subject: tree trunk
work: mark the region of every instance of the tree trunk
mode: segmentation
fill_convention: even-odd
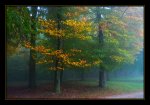
[[[64,71],[62,69],[60,72],[60,84],[62,84],[63,80],[63,75]],[[65,53],[64,46],[64,40],[62,38],[61,40],[60,44],[61,43],[60,47],[61,47],[64,53]],[[61,61],[62,65],[61,63],[61,68],[64,68],[64,64],[63,61]]]
[[[55,73],[54,76],[54,90],[56,93],[60,93],[60,71],[56,69],[56,71],[53,73]],[[55,68],[59,67],[58,66],[59,59],[56,59],[55,66]]]
[[[62,84],[63,80],[63,71],[64,70],[60,71],[60,84]]]
[[[100,69],[99,72],[99,87],[104,88],[106,85],[106,72],[105,71]],[[99,44],[101,48],[102,50],[104,46],[104,40],[103,42],[104,38],[103,31],[101,26],[98,24],[98,30],[98,34]],[[96,10],[96,14],[97,22],[99,23],[100,22],[102,17],[101,16],[101,10],[100,12],[99,8],[98,6]]]
[[[56,68],[54,80],[54,89],[56,93],[60,93],[61,92],[60,85],[60,70],[57,70],[57,67],[60,66],[58,62],[60,62],[60,59],[56,58],[55,68]],[[60,50],[61,48],[61,42],[62,40],[59,36],[57,39],[57,50]],[[61,14],[57,13],[57,21],[58,25],[57,28],[60,29],[60,24],[61,18],[60,20],[60,15]]]
[[[99,70],[99,87],[104,88],[106,87],[106,72],[103,70]]]
[[[56,93],[60,93],[60,71],[55,71],[55,75],[54,79],[55,77],[54,81],[55,79],[54,84],[55,84],[54,88]]]
[[[35,65],[35,61],[33,56],[37,55],[36,54],[36,52],[34,50],[30,49],[30,57],[29,61],[30,59],[29,63],[30,61],[29,68],[29,88],[33,89],[34,88],[36,87],[36,72]],[[33,21],[32,19],[32,25],[31,26],[32,30],[36,31],[36,25],[35,21],[37,12],[37,7],[32,7],[32,17]],[[31,36],[30,42],[33,47],[35,47],[36,36],[35,33],[34,34],[32,31]]]
[[[35,65],[35,61],[32,56],[34,53],[31,49],[30,52],[30,63],[29,68],[30,66],[29,71],[29,88],[34,89],[32,88],[36,88],[36,76]]]
[[[54,76],[54,90],[56,93],[60,93],[60,71],[57,70],[53,73],[55,73]],[[58,64],[59,60],[57,58],[55,64],[56,69],[58,66]]]

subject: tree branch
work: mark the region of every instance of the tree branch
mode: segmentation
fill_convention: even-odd
[[[123,16],[127,10],[129,8],[127,7],[124,11],[120,18],[123,18]]]

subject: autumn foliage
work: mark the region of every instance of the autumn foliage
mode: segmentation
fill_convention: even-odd
[[[40,28],[38,29],[39,33],[42,33],[47,36],[51,38],[63,40],[68,39],[66,40],[72,39],[76,39],[84,41],[85,40],[89,40],[92,38],[89,33],[91,30],[91,22],[83,21],[79,21],[71,19],[66,20],[57,22],[56,20],[50,20],[52,19],[46,20],[39,18],[38,21],[39,25]],[[77,67],[89,67],[93,65],[95,65],[99,63],[99,61],[93,61],[93,63],[88,63],[86,59],[73,59],[81,53],[82,53],[82,50],[80,49],[72,48],[67,52],[65,52],[62,48],[57,50],[51,46],[50,48],[46,46],[41,45],[39,46],[33,47],[30,43],[26,41],[24,45],[25,45],[25,47],[35,51],[44,56],[44,59],[40,59],[38,62],[36,59],[37,63],[37,64],[54,63],[55,61],[56,60],[58,60],[58,64],[61,65],[63,64],[67,66],[67,65]],[[47,69],[54,70],[64,70],[64,67],[60,66],[56,67],[50,67]],[[62,28],[58,28],[58,24],[61,25]],[[34,58],[36,58],[35,56]],[[55,60],[53,59],[55,58]]]

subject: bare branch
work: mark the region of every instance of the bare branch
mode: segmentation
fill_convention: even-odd
[[[120,18],[123,18],[123,16],[127,10],[129,8],[127,7],[124,11]]]

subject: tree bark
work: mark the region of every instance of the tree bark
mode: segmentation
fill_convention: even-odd
[[[54,77],[54,90],[56,93],[60,93],[60,72],[61,71],[57,70],[59,59],[56,58],[55,67],[56,69]],[[58,43],[57,44],[59,49],[60,44],[59,37],[58,39]]]
[[[62,84],[63,80],[63,71],[64,70],[60,71],[60,84]]]
[[[54,88],[55,92],[59,94],[61,92],[60,85],[60,72],[61,71],[57,70],[58,65],[59,66],[58,62],[60,62],[60,59],[56,58],[55,68],[56,68],[54,80]],[[59,36],[57,39],[57,50],[60,50],[61,46],[61,39]],[[60,29],[60,19],[61,21],[60,15],[61,14],[57,13],[57,22],[58,24],[57,28]]]
[[[29,85],[28,83],[29,87],[29,88],[34,89],[32,88],[36,88],[36,72],[35,65],[35,61],[33,57],[34,55],[35,57],[36,53],[34,50],[30,49],[30,56],[29,60],[30,58],[29,65]],[[36,31],[36,25],[35,21],[37,12],[37,7],[32,7],[32,25],[31,26],[32,30]],[[35,47],[36,36],[35,33],[34,34],[32,31],[31,36],[30,42],[33,47]]]
[[[60,93],[61,92],[60,89],[60,71],[55,71],[55,77],[54,81],[55,79],[54,84],[54,90],[56,93]]]
[[[106,85],[106,72],[103,70],[100,69],[104,69],[100,67],[99,74],[99,87],[104,88]],[[104,41],[102,40],[104,40],[103,31],[102,27],[98,24],[98,34],[99,44],[101,48],[102,49],[104,45]],[[99,21],[101,21],[101,17],[102,19],[101,14],[98,6],[96,12],[96,17],[99,24]]]
[[[99,70],[99,87],[104,88],[106,87],[106,71],[102,70]]]
[[[35,61],[32,56],[34,53],[31,49],[30,52],[30,63],[29,67],[30,65],[29,72],[29,88],[32,88],[30,89],[36,88],[36,76],[35,65]]]

